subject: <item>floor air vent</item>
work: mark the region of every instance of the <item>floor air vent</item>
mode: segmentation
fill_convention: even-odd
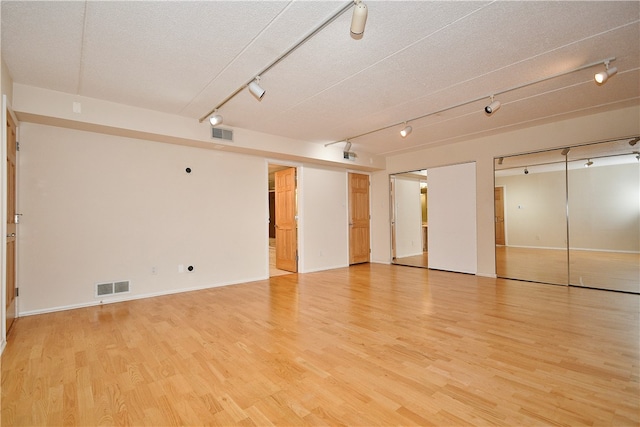
[[[122,293],[126,293],[130,291],[130,281],[119,281],[117,282],[100,283],[96,284],[96,297],[106,296],[116,294]]]
[[[212,138],[215,139],[230,141],[233,141],[233,131],[231,130],[213,127],[212,130]]]

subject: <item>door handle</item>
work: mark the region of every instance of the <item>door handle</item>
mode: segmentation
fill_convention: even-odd
[[[17,235],[14,233],[10,233],[12,234],[7,234],[6,237],[11,238],[11,237],[15,237]]]

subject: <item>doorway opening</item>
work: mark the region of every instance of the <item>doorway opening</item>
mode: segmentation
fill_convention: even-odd
[[[269,218],[268,226],[269,240],[269,277],[279,276],[298,272],[297,219],[297,168],[286,165],[268,164],[268,184]]]

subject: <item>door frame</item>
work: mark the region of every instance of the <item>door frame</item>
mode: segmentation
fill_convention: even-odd
[[[506,190],[506,185],[495,185],[494,183],[494,188],[502,188],[502,193],[503,199],[502,197],[503,209],[503,217],[504,245],[505,247],[508,246],[507,231],[507,218],[506,205],[507,207],[506,198],[507,197]],[[495,198],[494,201],[494,240],[495,238],[495,227],[497,226],[495,222],[496,215],[495,206]],[[494,242],[495,246],[498,243]]]
[[[296,204],[297,226],[297,251],[298,255],[297,266],[297,272],[302,274],[303,256],[302,245],[303,239],[303,226],[302,204],[303,197],[301,189],[302,187],[302,164],[271,158],[265,159],[265,165],[267,180],[266,199],[267,197],[266,210],[265,232],[266,234],[266,264],[267,278],[271,277],[269,269],[269,225],[271,220],[276,220],[270,218],[269,205],[269,182],[270,166],[276,166],[284,168],[296,168],[296,188],[297,200]]]
[[[7,114],[10,114],[16,126],[16,140],[19,140],[19,122],[8,101],[7,96],[3,93],[1,105],[2,111],[0,114],[3,122],[0,145],[0,155],[4,159],[0,164],[0,173],[3,183],[0,187],[0,247],[1,245],[0,273],[0,355],[6,346],[6,288],[7,286],[6,279],[7,265],[6,267],[7,202],[6,174],[7,174],[6,162],[7,150]],[[16,172],[16,205],[18,205],[19,194],[17,190],[19,178],[19,174]],[[15,318],[19,318],[19,308],[18,297],[16,297],[16,307]],[[16,265],[18,258],[18,239],[16,239]],[[18,282],[18,272],[16,267],[15,278],[17,284]],[[16,163],[18,163],[19,151],[16,154]]]

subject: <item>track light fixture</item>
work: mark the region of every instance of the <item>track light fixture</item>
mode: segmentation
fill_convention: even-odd
[[[353,12],[350,30],[352,36],[360,36],[363,34],[368,14],[368,10],[366,4],[361,0],[354,0],[355,6]]]
[[[570,149],[569,147],[565,148],[561,151],[561,153],[564,157],[565,156],[569,153]]]
[[[407,126],[404,127],[400,132],[401,137],[405,138],[406,137],[412,132],[412,127],[407,125]],[[406,121],[405,124],[406,126]]]
[[[596,74],[595,73],[594,79],[597,84],[600,85],[604,84],[608,79],[610,77],[611,77],[617,73],[617,68],[615,67],[609,67],[610,62],[608,60],[604,62],[605,67],[605,71],[600,72]]]
[[[589,158],[588,160],[585,164],[585,167],[589,167],[593,165],[593,163]]]
[[[352,144],[351,142],[347,140],[345,144],[344,150],[342,151],[346,152],[349,152],[351,148]]]
[[[260,76],[256,76],[256,77],[253,81],[249,83],[248,87],[250,91],[256,98],[256,99],[261,100],[264,95],[266,91],[259,85],[260,80]]]
[[[257,73],[258,77],[268,72],[291,54],[310,40],[353,6],[352,2],[348,1],[333,14],[321,23],[315,27],[301,39],[287,50],[281,54],[265,67]],[[256,79],[244,83],[214,107],[210,111],[199,118],[199,122],[201,123],[216,111],[221,108],[234,98],[247,87],[256,98],[261,99],[265,92],[259,85],[259,77],[254,78]],[[362,4],[365,9],[364,20],[357,18],[361,21],[362,31],[364,31],[364,24],[366,21],[366,5]],[[353,0],[357,8],[363,0]],[[362,11],[359,11],[358,16],[362,15]]]
[[[222,124],[223,120],[223,118],[221,115],[213,114],[215,115],[210,116],[209,120],[211,125],[212,126],[216,126]]]
[[[543,82],[573,73],[604,64],[608,69],[607,77],[613,76],[617,70],[613,67],[609,68],[607,65],[616,60],[615,56],[584,64],[575,68],[564,71],[551,75],[493,92],[491,95],[485,95],[444,107],[409,119],[408,121],[415,121],[439,114],[460,107],[481,101],[488,96],[491,98],[491,103],[485,107],[485,111],[489,116],[499,109],[501,105],[500,102],[495,100],[493,96],[502,94],[534,85]],[[349,139],[359,138],[377,132],[394,128],[402,124],[402,122],[395,123],[386,125],[379,128],[355,135],[349,136]],[[343,139],[324,144],[325,147],[344,141]]]
[[[495,100],[493,95],[491,95],[490,100],[491,98],[491,103],[484,108],[485,112],[489,115],[491,115],[501,107],[501,103],[499,101]]]

